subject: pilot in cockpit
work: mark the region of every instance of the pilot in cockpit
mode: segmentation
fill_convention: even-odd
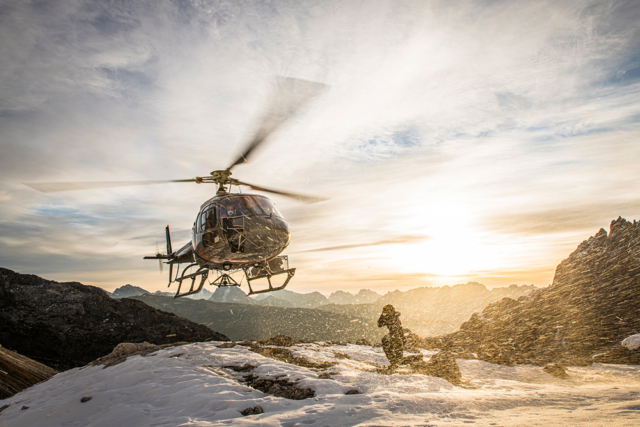
[[[220,216],[222,218],[232,217],[236,216],[235,207],[232,205],[228,205],[225,211],[223,208],[222,212]]]

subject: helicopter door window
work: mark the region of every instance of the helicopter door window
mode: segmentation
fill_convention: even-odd
[[[217,225],[217,221],[216,208],[212,207],[203,213],[201,217],[201,229],[204,233],[215,229]]]

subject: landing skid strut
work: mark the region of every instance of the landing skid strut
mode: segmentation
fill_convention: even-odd
[[[207,278],[209,273],[209,269],[205,267],[199,267],[194,273],[186,274],[188,270],[193,267],[197,267],[199,265],[197,263],[193,263],[186,267],[183,271],[181,276],[175,280],[178,284],[178,288],[174,299],[180,297],[191,295],[197,293],[201,291]],[[182,284],[182,282],[187,279],[191,279],[190,290],[181,294],[180,292]],[[197,289],[194,289],[195,281],[199,275],[201,279]]]
[[[256,264],[250,267],[242,268],[249,288],[249,295],[271,292],[284,289],[294,275],[296,270],[295,268],[288,268],[288,256],[280,256],[271,260]],[[173,282],[178,282],[178,288],[174,297],[177,298],[195,294],[201,291],[209,275],[210,269],[206,267],[201,267],[196,263],[191,263],[183,270],[181,275],[178,268],[175,279],[170,280],[169,287]],[[218,270],[220,276],[210,284],[218,287],[227,286],[241,286],[229,273]],[[266,279],[269,288],[259,290],[254,290],[251,283],[261,279]],[[286,274],[286,279],[282,285],[274,287],[271,281],[272,277],[281,275]],[[188,290],[181,293],[183,282],[189,279],[191,280]],[[196,287],[196,278],[200,278],[199,284]],[[188,272],[195,268],[194,272],[190,273]],[[174,266],[170,263],[170,267]]]

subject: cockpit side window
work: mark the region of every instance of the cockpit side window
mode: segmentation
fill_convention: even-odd
[[[206,232],[216,228],[218,223],[217,221],[216,208],[215,206],[210,206],[203,211],[200,217],[200,229],[202,232]]]

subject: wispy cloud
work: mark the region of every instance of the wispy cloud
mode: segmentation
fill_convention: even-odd
[[[309,206],[274,198],[292,224],[291,262],[298,267],[295,288],[304,291],[366,287],[363,277],[379,289],[478,279],[488,285],[515,283],[549,284],[556,264],[580,242],[619,215],[638,218],[638,201],[632,190],[639,180],[640,64],[640,7],[633,1],[506,2],[336,1],[306,4],[291,0],[273,3],[228,1],[118,2],[80,0],[61,2],[4,2],[0,14],[0,264],[56,278],[79,273],[79,279],[111,288],[131,281],[155,290],[165,282],[141,257],[153,252],[167,222],[185,243],[200,205],[214,190],[207,186],[174,185],[44,194],[22,186],[21,182],[139,180],[192,178],[226,166],[254,131],[276,74],[321,81],[332,87],[326,95],[277,133],[249,164],[234,169],[235,177],[262,185],[330,197],[328,201]]]

